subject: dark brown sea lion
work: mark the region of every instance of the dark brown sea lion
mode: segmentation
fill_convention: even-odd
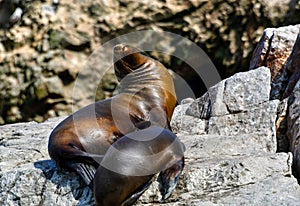
[[[170,129],[169,123],[176,103],[176,99],[173,80],[166,68],[159,62],[140,53],[140,51],[127,45],[117,45],[114,49],[114,58],[115,62],[114,67],[116,75],[120,82],[120,93],[112,98],[100,101],[85,107],[74,113],[61,122],[52,132],[49,139],[48,151],[50,156],[60,168],[67,168],[79,173],[87,184],[92,183],[95,171],[102,159],[109,146],[125,134],[153,125],[157,125],[165,128]],[[166,198],[170,195],[178,178],[171,167],[170,171],[161,172],[161,182],[165,183],[163,197]],[[177,164],[173,166],[177,169]],[[183,169],[183,162],[181,166]]]
[[[182,165],[182,158],[184,154],[185,148],[178,138],[169,130],[155,126],[151,126],[151,127],[130,133],[122,137],[109,148],[96,172],[94,182],[94,196],[96,201],[96,205],[107,206],[123,206],[132,205],[143,193],[150,185],[155,174],[168,168],[176,164]],[[177,177],[181,172],[181,168],[175,172],[178,172]]]

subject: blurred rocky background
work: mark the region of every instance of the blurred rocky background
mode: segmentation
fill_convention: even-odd
[[[100,45],[118,36],[129,32],[147,29],[162,30],[172,32],[184,36],[197,44],[207,53],[217,68],[222,78],[228,77],[237,72],[248,70],[253,51],[263,32],[266,27],[276,27],[300,23],[300,0],[215,0],[211,1],[205,0],[138,0],[83,0],[0,0],[0,124],[33,120],[40,122],[50,117],[66,115],[72,112],[72,106],[74,102],[72,98],[75,81],[80,69],[84,68],[86,62],[98,64],[97,59],[89,58],[93,51],[97,49]],[[152,54],[187,81],[193,89],[196,97],[201,96],[207,89],[186,64],[178,59],[157,54]],[[117,84],[111,69],[102,79],[96,93],[96,100],[110,97]],[[185,55],[189,56],[189,51],[184,51]]]

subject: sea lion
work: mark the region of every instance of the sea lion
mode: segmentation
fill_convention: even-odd
[[[174,164],[183,165],[182,158],[184,154],[185,148],[184,144],[169,130],[155,126],[151,126],[151,127],[130,133],[122,137],[109,148],[96,172],[94,180],[94,194],[96,205],[107,206],[123,206],[132,205],[143,193],[151,184],[155,174],[164,170],[174,165]],[[180,174],[182,168],[177,168],[176,172]]]
[[[95,171],[101,161],[103,156],[107,150],[114,142],[125,134],[153,125],[157,125],[165,128],[170,129],[170,122],[173,111],[176,104],[176,98],[173,80],[166,68],[159,62],[149,57],[142,54],[139,50],[127,45],[120,44],[114,47],[114,67],[116,75],[120,83],[120,93],[112,98],[98,101],[79,110],[68,117],[64,120],[54,129],[50,135],[48,147],[49,155],[59,168],[67,168],[77,172],[84,180],[88,185],[92,183]],[[167,197],[172,192],[173,184],[178,181],[171,171],[162,174],[164,181],[169,183],[163,196]]]

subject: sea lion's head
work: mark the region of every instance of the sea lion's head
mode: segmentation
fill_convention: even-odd
[[[142,51],[138,49],[128,45],[123,44],[119,44],[114,47],[114,67],[116,76],[119,81],[123,78],[128,74],[139,68],[143,65],[148,61],[149,61],[149,58],[142,54]]]

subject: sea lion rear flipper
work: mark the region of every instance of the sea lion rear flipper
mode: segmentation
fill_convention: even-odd
[[[177,184],[182,171],[184,166],[184,157],[167,169],[161,172],[158,177],[159,187],[160,192],[162,196],[162,200],[166,200],[171,195]]]
[[[81,177],[87,185],[91,188],[93,188],[93,180],[96,172],[96,168],[92,165],[80,163],[70,163],[69,166],[70,167],[76,171]]]
[[[130,206],[134,204],[138,199],[149,187],[152,183],[152,181],[147,182],[145,185],[144,185],[139,188],[136,193],[133,194],[123,202],[121,206]]]

